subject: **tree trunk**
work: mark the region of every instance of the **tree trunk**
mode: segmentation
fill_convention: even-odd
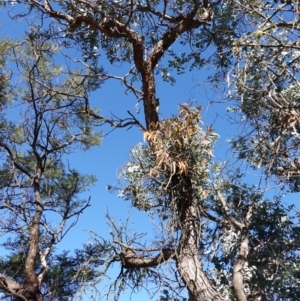
[[[239,257],[235,259],[234,263],[232,280],[234,291],[238,301],[247,301],[247,298],[244,289],[244,279],[243,272],[249,251],[249,245],[248,247],[249,242],[248,233],[248,229],[244,228],[240,231],[242,232],[241,239],[240,251],[238,256]]]
[[[156,94],[155,83],[155,79],[152,64],[148,62],[149,63],[144,63],[144,67],[141,73],[142,77],[143,93],[143,97],[144,111],[146,123],[146,128],[152,130],[159,120],[158,116],[157,105]]]
[[[30,236],[29,239],[29,248],[27,256],[26,256],[24,273],[26,277],[26,281],[22,294],[28,301],[42,301],[43,299],[40,290],[40,281],[39,281],[35,271],[35,263],[38,255],[39,225],[43,210],[43,207],[40,192],[40,183],[41,169],[37,169],[37,174],[34,180],[33,186],[36,205],[36,210],[31,222],[29,229]]]
[[[181,211],[180,221],[181,227],[181,236],[177,256],[177,267],[182,279],[194,301],[225,301],[225,298],[221,296],[219,292],[215,289],[203,270],[203,265],[199,255],[200,227],[200,217],[198,209],[193,200],[193,194],[191,190],[191,183],[187,185],[190,192],[185,194],[185,196],[180,200],[181,205],[179,208]]]
[[[33,285],[30,283],[23,285],[24,288],[22,294],[26,299],[28,301],[42,301],[43,299],[42,295],[38,286],[37,285]],[[18,298],[16,299],[22,301],[23,300],[24,301],[24,299]]]

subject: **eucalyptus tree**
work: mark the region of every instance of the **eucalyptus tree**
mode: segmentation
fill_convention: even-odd
[[[0,290],[3,296],[15,300],[65,300],[73,297],[79,287],[80,280],[71,283],[79,263],[87,256],[88,250],[78,251],[73,257],[66,254],[54,254],[56,246],[76,223],[80,215],[90,204],[90,200],[81,197],[81,193],[96,181],[93,176],[83,175],[68,165],[64,156],[79,148],[87,149],[100,143],[101,133],[93,130],[94,123],[84,113],[85,100],[90,90],[89,80],[82,71],[73,69],[73,74],[66,73],[67,68],[54,63],[58,49],[56,44],[39,38],[29,33],[23,42],[1,41],[1,62],[2,66],[1,81],[0,161],[0,229],[2,237],[1,245],[8,255],[1,258]],[[60,269],[68,262],[66,269]]]
[[[103,277],[111,264],[117,261],[121,263],[120,275],[111,288],[117,298],[126,285],[139,290],[148,280],[167,287],[174,282],[176,286],[174,292],[179,294],[181,289],[186,288],[191,300],[272,300],[273,296],[287,300],[297,300],[299,294],[296,289],[299,276],[295,270],[288,274],[288,265],[297,262],[298,244],[294,241],[298,234],[298,227],[278,206],[268,207],[260,193],[238,182],[239,174],[225,180],[220,175],[221,167],[212,163],[213,147],[217,135],[210,127],[205,131],[199,127],[200,109],[182,105],[178,116],[160,121],[158,113],[159,100],[156,94],[155,76],[160,73],[165,81],[173,81],[168,72],[174,68],[179,74],[186,68],[200,67],[210,61],[219,69],[214,79],[217,84],[225,75],[238,74],[236,88],[240,89],[243,76],[239,69],[234,73],[231,68],[233,63],[241,57],[241,49],[245,37],[260,37],[259,22],[266,26],[277,16],[264,17],[264,12],[269,12],[272,7],[284,8],[292,4],[273,4],[255,1],[95,1],[91,0],[49,1],[18,1],[26,4],[41,20],[40,32],[53,41],[62,42],[65,47],[81,47],[84,56],[80,61],[89,71],[89,79],[103,80],[114,79],[123,82],[128,92],[132,92],[144,106],[145,127],[134,115],[125,120],[107,120],[92,109],[87,98],[81,112],[94,119],[117,127],[135,124],[141,129],[148,144],[132,149],[133,156],[123,172],[130,183],[119,192],[137,208],[155,216],[161,227],[161,237],[150,246],[142,245],[137,234],[132,239],[111,221],[113,242],[98,241],[99,257],[104,259]],[[98,57],[104,53],[111,64],[125,62],[131,65],[127,73],[122,77],[104,71],[98,67]],[[282,241],[284,248],[276,248],[276,252],[269,246],[275,243],[275,236],[260,233],[272,226]],[[283,291],[286,287],[287,279],[292,279],[292,295],[282,295],[273,289],[280,283]],[[254,221],[259,213],[274,217],[268,225],[268,219],[257,218],[262,224],[260,228]],[[188,48],[188,52],[177,53],[170,47],[176,43]],[[215,265],[213,271],[204,268],[203,260]],[[214,49],[212,56],[204,50],[213,45]],[[282,212],[283,219],[278,220],[273,212]],[[290,241],[284,240],[288,232],[292,232]],[[272,276],[281,272],[279,282]],[[273,258],[278,255],[283,260],[279,263]],[[259,269],[259,256],[263,257],[263,263]],[[284,227],[284,219],[290,227]],[[285,26],[294,29],[294,24]],[[249,56],[250,64],[255,60]],[[274,220],[280,226],[275,228]],[[167,264],[168,272],[163,270]],[[271,277],[268,271],[274,271]],[[254,75],[260,70],[253,70]]]
[[[171,205],[174,212],[170,217],[175,216],[177,211],[178,224],[181,230],[181,238],[172,254],[168,256],[163,252],[157,257],[156,266],[171,257],[175,256],[180,277],[185,284],[194,300],[224,300],[224,298],[215,288],[204,273],[202,261],[199,257],[200,223],[200,217],[197,203],[192,187],[193,180],[192,167],[183,160],[176,160],[175,153],[167,162],[163,160],[167,154],[167,148],[165,155],[159,152],[159,142],[156,138],[161,126],[158,113],[158,98],[156,94],[155,73],[161,71],[166,79],[170,79],[166,67],[160,67],[163,56],[170,52],[172,58],[170,65],[181,71],[186,61],[196,65],[204,63],[199,54],[199,48],[205,48],[215,37],[207,28],[211,23],[224,25],[224,22],[212,21],[215,13],[221,18],[232,15],[228,6],[231,2],[221,3],[221,1],[166,1],[162,2],[154,1],[142,2],[128,1],[87,1],[83,0],[75,1],[52,2],[46,0],[45,2],[33,1],[24,1],[31,7],[42,13],[42,17],[47,16],[58,21],[57,28],[52,24],[51,30],[65,28],[64,38],[75,41],[76,45],[82,45],[84,56],[83,64],[90,67],[90,71],[101,80],[118,77],[101,72],[94,66],[95,49],[101,48],[111,63],[123,61],[129,62],[132,66],[126,75],[118,79],[143,102],[146,124],[144,128],[133,116],[132,123],[138,125],[142,129],[154,155],[159,163],[159,168],[165,168],[171,185],[165,185],[168,191],[176,188],[178,190],[177,205]],[[178,56],[169,49],[178,39],[183,44],[190,44],[194,50],[190,54]],[[86,113],[95,118],[104,119],[86,106]],[[137,79],[141,81],[141,89],[134,85]],[[197,114],[193,113],[190,117],[194,120],[198,120]],[[132,262],[131,268],[139,268],[139,264]],[[228,37],[231,33],[229,23],[224,26],[228,28]],[[205,37],[200,36],[205,32]],[[223,11],[224,15],[220,16]]]

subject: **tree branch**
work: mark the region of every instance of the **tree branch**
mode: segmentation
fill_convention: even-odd
[[[225,200],[219,189],[216,190],[216,191],[222,206],[224,210],[227,217],[229,218],[230,222],[231,222],[241,230],[245,227],[244,223],[242,223],[237,220],[232,216]]]
[[[208,212],[199,204],[199,210],[201,214],[205,217],[218,224],[220,224],[227,228],[230,228],[230,222],[226,220],[220,219],[212,215]]]
[[[174,259],[175,258],[175,254],[173,250],[167,249],[162,249],[160,254],[156,256],[151,258],[147,258],[136,254],[132,248],[125,248],[127,249],[123,249],[120,255],[121,263],[122,261],[122,266],[125,268],[141,268],[154,267],[170,259]]]
[[[6,276],[2,274],[0,274],[0,289],[2,290],[6,290],[8,289],[16,291],[21,289],[23,287],[20,284],[12,280]]]
[[[0,274],[0,290],[1,290],[16,297],[25,301],[28,301],[23,295],[18,292],[24,288],[18,283],[14,281],[2,274]]]
[[[147,62],[151,62],[152,69],[154,68],[159,60],[164,54],[164,53],[176,40],[178,38],[185,32],[196,28],[200,26],[200,25],[209,24],[213,16],[213,11],[204,9],[204,13],[196,19],[194,18],[199,8],[199,4],[196,0],[193,10],[185,17],[174,27],[170,30],[166,32],[153,48],[148,57]]]

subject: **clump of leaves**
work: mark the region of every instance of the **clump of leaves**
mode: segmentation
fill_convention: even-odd
[[[131,155],[128,162],[121,170],[121,176],[127,181],[126,185],[119,189],[119,196],[132,201],[133,206],[141,210],[156,210],[166,218],[177,214],[178,210],[177,205],[179,197],[185,188],[187,182],[191,183],[194,191],[194,198],[198,200],[205,198],[208,194],[208,179],[211,162],[213,145],[218,136],[210,127],[205,131],[199,126],[201,107],[192,107],[185,104],[180,106],[180,110],[177,116],[164,120],[152,126],[150,130],[144,132],[144,138],[147,143],[141,143],[135,146],[131,151]]]

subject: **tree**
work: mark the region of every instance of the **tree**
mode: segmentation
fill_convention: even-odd
[[[232,300],[273,300],[274,296],[283,300],[297,300],[300,294],[298,287],[299,279],[297,250],[299,249],[299,219],[293,206],[285,208],[278,197],[271,200],[266,199],[257,188],[242,183],[242,173],[235,173],[228,177],[221,173],[223,166],[211,160],[213,144],[217,137],[211,129],[204,131],[198,127],[199,110],[182,105],[179,116],[161,121],[159,131],[149,134],[150,146],[154,140],[158,148],[155,154],[148,144],[139,144],[131,150],[131,158],[120,174],[126,179],[127,185],[120,187],[108,187],[112,191],[117,190],[120,196],[132,202],[133,206],[154,216],[156,228],[159,227],[151,246],[143,244],[140,236],[128,236],[126,225],[118,229],[111,219],[112,247],[107,253],[98,253],[107,262],[102,271],[106,273],[109,265],[120,260],[122,269],[118,278],[109,288],[112,292],[116,292],[116,299],[126,284],[136,291],[150,283],[159,288],[164,287],[172,291],[174,297],[168,296],[170,300],[177,299],[183,289],[187,286],[181,273],[188,271],[190,277],[197,277],[201,274],[198,270],[193,274],[196,259],[200,257],[211,269],[206,269],[202,279],[208,276],[211,285],[225,298]],[[182,270],[179,264],[182,240],[186,239],[189,243],[193,238],[193,229],[200,231],[195,236],[199,239],[195,257],[190,264],[188,258],[193,252],[187,249],[182,262],[190,267]],[[189,236],[183,237],[184,220],[182,214],[188,192],[196,215],[188,214],[188,222],[200,224],[197,228],[194,224],[188,229]],[[187,192],[184,181],[180,178],[185,173],[192,178],[191,190]],[[180,176],[173,179],[177,167]],[[102,245],[102,240],[96,238],[96,244]],[[196,300],[189,289],[190,300]],[[180,197],[185,198],[182,205]]]
[[[191,300],[271,300],[277,298],[284,300],[295,300],[299,298],[297,265],[299,261],[297,252],[299,248],[297,218],[291,216],[291,208],[283,208],[277,198],[269,202],[259,190],[243,183],[238,169],[227,176],[223,175],[224,166],[212,161],[214,141],[218,135],[209,126],[206,131],[199,127],[200,117],[200,108],[182,104],[178,116],[159,121],[158,102],[155,87],[155,74],[161,72],[165,80],[173,81],[168,72],[173,68],[180,74],[187,67],[200,67],[209,61],[219,70],[212,80],[218,84],[232,67],[244,54],[246,63],[237,66],[234,81],[230,80],[228,84],[235,84],[234,99],[251,92],[247,103],[241,102],[241,111],[247,114],[247,121],[264,120],[266,113],[285,124],[285,119],[273,115],[275,111],[283,113],[272,93],[267,104],[263,101],[257,109],[249,99],[264,90],[261,83],[277,89],[285,88],[275,67],[285,62],[269,50],[273,44],[276,53],[283,43],[277,36],[281,32],[278,28],[297,30],[297,25],[285,21],[289,16],[281,17],[289,6],[291,12],[296,12],[296,4],[289,2],[282,4],[259,1],[97,1],[23,1],[45,22],[47,16],[57,21],[39,34],[68,47],[80,46],[83,54],[81,62],[89,71],[88,78],[103,81],[111,78],[122,81],[130,92],[134,93],[144,106],[145,126],[131,113],[129,119],[106,119],[92,109],[87,98],[81,112],[93,120],[107,122],[116,127],[136,125],[142,130],[147,143],[133,147],[132,156],[122,172],[128,180],[128,184],[120,188],[120,194],[132,202],[133,206],[152,215],[161,226],[161,235],[151,246],[142,245],[138,234],[130,238],[123,228],[119,229],[111,220],[113,242],[95,240],[99,250],[98,257],[104,260],[102,276],[115,261],[121,262],[120,275],[110,288],[116,291],[115,299],[126,285],[138,290],[148,281],[174,289],[175,299],[185,287]],[[239,139],[234,145],[249,162],[268,159],[272,170],[276,157],[273,153],[262,153],[265,144],[259,139],[254,154],[249,146],[253,139]],[[133,65],[124,77],[108,74],[98,67],[97,51],[100,47],[111,63],[123,61]],[[190,52],[184,52],[179,55],[170,48],[176,41],[191,48]],[[264,136],[273,137],[274,129],[284,138],[287,132],[277,127],[278,123]],[[276,75],[271,81],[261,80],[261,72],[266,70]],[[265,32],[269,33],[262,43],[253,43],[254,38],[260,39]],[[262,68],[266,62],[274,62],[270,70]],[[213,56],[207,55],[206,47],[214,47]],[[277,157],[285,163],[285,153],[280,151]],[[288,68],[283,67],[289,77],[296,77]],[[203,261],[212,265],[212,270],[204,268]],[[141,81],[141,90],[135,86],[137,81]],[[265,47],[265,39],[272,41]],[[280,14],[274,26],[273,20]],[[298,46],[290,43],[285,47]],[[262,48],[263,61],[259,56]]]
[[[80,194],[96,181],[92,176],[83,175],[66,164],[64,156],[80,146],[86,149],[99,143],[101,135],[91,130],[92,123],[89,118],[82,113],[90,86],[88,80],[80,70],[73,70],[75,74],[64,74],[64,69],[53,62],[57,49],[56,45],[44,39],[40,39],[29,33],[24,42],[1,41],[1,61],[3,69],[1,76],[1,97],[0,148],[1,160],[0,177],[1,215],[0,230],[5,240],[2,246],[10,253],[1,259],[0,290],[7,297],[11,296],[13,300],[65,300],[73,296],[80,287],[81,277],[74,283],[65,283],[62,288],[62,280],[71,282],[72,277],[76,274],[76,268],[89,254],[88,250],[78,250],[73,257],[65,252],[61,255],[54,255],[55,247],[76,223],[79,217],[90,204],[90,199],[81,199]],[[9,66],[4,66],[4,61],[9,62]],[[14,81],[19,84],[13,87]],[[61,269],[65,265],[65,270]]]
[[[93,250],[89,250],[87,246],[82,250],[76,249],[73,256],[69,252],[65,251],[58,255],[53,249],[47,260],[49,268],[42,281],[40,287],[40,291],[42,292],[43,300],[72,300],[75,295],[79,294],[83,283],[81,282],[91,280],[96,277],[97,274],[89,271],[88,273],[84,274],[84,270],[79,276],[78,272],[83,262],[88,260],[93,254]],[[16,253],[14,249],[10,246],[5,245],[6,249],[12,251],[8,256],[1,259],[0,264],[1,270],[7,279],[11,280],[23,285],[24,281],[25,259],[24,252]],[[15,292],[9,293],[6,292],[2,299],[11,299]],[[96,260],[89,267],[95,267],[102,262]],[[36,271],[41,264],[38,259],[35,265]],[[18,246],[17,242],[15,240],[13,247]]]
[[[238,151],[241,158],[245,158],[256,168],[263,167],[267,175],[276,175],[281,182],[288,183],[291,191],[299,192],[299,166],[298,162],[299,154],[298,150],[299,146],[299,81],[298,77],[299,65],[299,36],[298,15],[299,3],[295,1],[268,2],[252,1],[247,5],[243,5],[243,9],[248,15],[248,25],[253,29],[235,42],[234,51],[238,60],[235,73],[232,77],[233,88],[230,95],[231,99],[237,100],[235,109],[245,116],[244,121],[243,133],[232,141],[233,145]]]
[[[125,3],[82,1],[58,3],[58,7],[54,6],[48,1],[41,3],[28,1],[29,4],[51,17],[66,25],[66,30],[80,42],[85,45],[88,40],[90,46],[100,44],[112,61],[123,59],[134,63],[134,68],[130,69],[131,80],[125,76],[122,80],[126,86],[143,100],[146,124],[145,135],[158,162],[160,158],[159,147],[156,137],[160,129],[157,107],[157,97],[155,91],[155,80],[154,76],[156,66],[169,48],[177,39],[183,37],[183,43],[187,43],[190,39],[194,29],[208,25],[213,17],[213,8],[219,4],[198,1],[169,3],[165,2],[162,6],[157,2],[143,4],[138,2]],[[207,277],[203,272],[202,263],[198,255],[200,234],[199,213],[198,206],[194,198],[192,175],[189,170],[190,166],[184,161],[176,162],[175,158],[170,158],[170,162],[161,162],[161,168],[165,168],[170,182],[170,189],[180,186],[184,194],[178,195],[178,207],[181,211],[178,215],[178,220],[181,230],[181,237],[176,252],[177,267],[180,275],[194,300],[225,300],[211,284]],[[131,82],[136,77],[140,77],[142,84],[142,91],[135,89]],[[92,38],[85,39],[81,37],[85,31],[91,32]],[[96,38],[102,36],[101,43],[97,43]],[[85,57],[90,57],[89,48]],[[165,255],[161,254],[162,258],[158,263],[164,260]],[[116,48],[117,43],[121,43],[121,47]],[[136,22],[140,25],[136,31]],[[89,110],[90,115],[97,117]],[[145,29],[147,35],[142,35]],[[83,46],[84,52],[88,46]],[[102,76],[96,73],[95,76]]]

